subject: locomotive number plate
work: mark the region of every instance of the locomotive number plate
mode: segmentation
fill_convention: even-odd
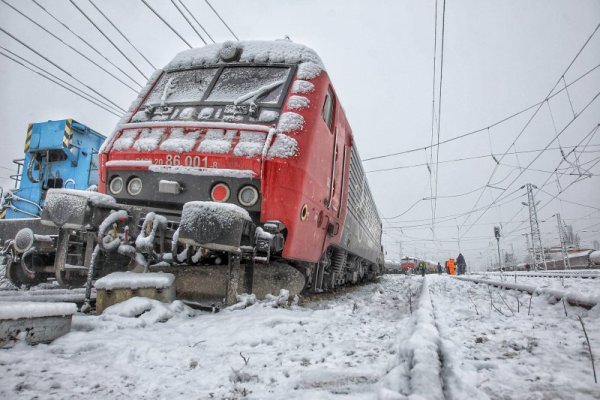
[[[249,106],[245,105],[242,106],[238,105],[227,105],[224,110],[225,115],[226,114],[240,114],[244,115],[248,114],[249,110]]]

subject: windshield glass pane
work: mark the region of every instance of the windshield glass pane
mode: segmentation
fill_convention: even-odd
[[[147,99],[144,105],[154,105],[167,104],[190,103],[200,103],[201,100],[207,88],[218,70],[217,68],[210,68],[206,69],[200,69],[170,72],[163,75]]]
[[[285,84],[290,72],[290,67],[231,67],[224,69],[206,100],[218,102],[235,102],[238,104],[248,104],[252,102],[266,104],[277,104],[281,98]]]

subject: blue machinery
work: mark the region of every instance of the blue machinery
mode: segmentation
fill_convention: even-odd
[[[63,188],[84,190],[98,183],[98,151],[106,137],[84,125],[72,119],[64,119],[30,124],[27,131],[24,151],[25,155],[24,159],[13,160],[17,165],[17,174],[10,176],[15,182],[15,189],[5,190],[0,187],[0,219],[12,219],[35,218],[39,217],[43,206],[46,190],[53,188]]]

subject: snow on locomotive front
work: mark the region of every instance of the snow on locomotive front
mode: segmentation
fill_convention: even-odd
[[[176,274],[178,296],[202,300],[205,291],[214,298],[226,291],[230,303],[235,291],[252,291],[260,297],[280,287],[297,293],[308,286],[320,291],[345,282],[376,275],[382,263],[381,226],[352,140],[351,131],[319,57],[310,48],[287,41],[245,41],[211,45],[182,52],[164,69],[156,72],[100,152],[100,191],[115,198],[115,203],[86,199],[59,191],[48,194],[60,201],[50,201],[43,219],[60,227],[79,230],[79,241],[89,263],[95,262],[100,274],[119,268],[168,270]],[[100,256],[92,257],[91,242],[84,237],[83,230],[97,232]],[[83,201],[88,205],[83,213],[64,215],[62,208],[69,200],[75,207]],[[225,273],[225,279],[214,278]]]

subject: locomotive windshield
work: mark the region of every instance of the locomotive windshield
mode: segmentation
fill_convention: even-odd
[[[260,103],[274,105],[278,103],[282,95],[284,86],[290,71],[290,67],[236,67],[232,68],[225,68],[215,83],[206,100],[209,102],[232,102],[236,104],[247,104],[253,101]]]
[[[163,74],[140,109],[132,118],[132,122],[180,120],[193,120],[254,123],[273,123],[279,118],[281,106],[295,67],[278,65],[266,66],[246,65],[227,65],[185,70],[169,71]]]
[[[147,99],[144,105],[151,105],[182,104],[186,103],[197,104],[201,101],[209,85],[212,81],[218,70],[217,68],[211,68],[207,69],[202,69],[178,71],[169,72],[163,75]]]
[[[144,105],[151,106],[198,105],[205,103],[256,104],[270,106],[277,105],[284,94],[284,88],[291,71],[290,67],[227,66],[220,68],[209,68],[168,72],[163,75],[148,97]]]

